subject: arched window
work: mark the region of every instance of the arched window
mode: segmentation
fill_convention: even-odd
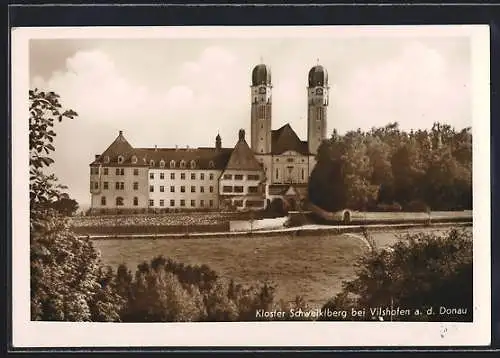
[[[124,157],[120,155],[119,157],[118,155],[118,162],[119,164],[123,163],[124,159]]]
[[[165,167],[165,161],[162,159],[160,162],[160,167],[163,168]]]
[[[101,198],[101,206],[105,206],[106,204],[106,198],[107,197],[103,196]]]
[[[150,160],[150,166],[153,167],[155,166],[155,161],[154,160]]]
[[[133,164],[136,164],[137,162],[137,157],[134,155],[131,160]]]
[[[181,160],[180,164],[180,168],[184,169],[186,165],[186,164],[184,160]]]
[[[172,169],[176,167],[176,164],[174,160],[171,160],[170,163],[170,168],[172,168]]]
[[[191,169],[195,169],[196,167],[196,162],[193,160],[191,160],[190,165]]]
[[[123,206],[123,198],[121,197],[117,197],[116,200],[116,206]]]
[[[209,168],[214,168],[215,166],[214,161],[211,160],[209,163]]]
[[[109,163],[110,159],[109,156],[105,156],[104,158],[104,162],[107,163]]]

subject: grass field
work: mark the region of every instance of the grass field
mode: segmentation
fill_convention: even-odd
[[[312,306],[321,305],[341,290],[341,283],[354,277],[354,263],[357,258],[368,250],[366,242],[360,236],[353,234],[334,235],[317,237],[313,236],[291,236],[283,234],[279,236],[260,238],[240,238],[218,239],[211,238],[197,239],[110,239],[94,241],[96,248],[100,250],[103,262],[116,268],[121,263],[125,263],[133,272],[138,264],[160,254],[186,264],[206,264],[223,276],[232,278],[239,283],[250,284],[256,281],[271,281],[278,285],[277,299],[293,300],[296,295],[303,295]],[[378,247],[384,247],[393,244],[403,232],[391,230],[372,234]],[[413,232],[430,230],[441,233],[448,229],[442,228],[414,229],[408,230]]]

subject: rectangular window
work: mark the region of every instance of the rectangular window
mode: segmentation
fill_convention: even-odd
[[[173,193],[175,192],[175,186],[170,186],[170,192]]]
[[[150,173],[150,177],[149,175],[150,179],[154,179],[154,173]]]
[[[149,190],[150,192],[154,192],[154,186],[152,185],[150,185]]]
[[[195,200],[191,200],[190,205],[191,203],[191,207],[195,207]]]
[[[195,180],[196,178],[196,174],[195,173],[191,173],[191,180]]]
[[[138,206],[138,197],[134,197],[133,200],[133,204],[134,206]]]
[[[180,200],[180,205],[181,207],[185,207],[185,200],[183,199]]]
[[[200,200],[200,207],[204,207],[204,200]]]
[[[121,168],[120,171],[120,175],[122,175],[123,177],[124,173],[124,168]]]
[[[305,176],[305,172],[303,167],[301,170],[301,176],[302,180],[306,179],[304,178]]]
[[[120,168],[116,168],[115,173],[116,175],[120,175]]]
[[[149,206],[152,206],[150,207],[154,206],[154,200],[153,199],[149,199]]]
[[[239,207],[243,207],[243,200],[234,200],[234,202],[233,202],[235,206]]]
[[[258,187],[256,186],[249,186],[248,189],[248,193],[257,193],[258,191]]]
[[[205,173],[200,173],[200,180],[204,180],[205,179],[204,174]]]
[[[238,174],[234,176],[234,179],[237,180],[243,180],[243,175],[238,175]]]
[[[209,180],[214,180],[214,175],[215,174],[211,173],[209,175]]]
[[[214,189],[213,185],[212,187],[211,185],[209,188],[210,193],[213,193]]]
[[[91,167],[90,169],[90,173],[91,175],[95,175],[98,174],[98,168],[94,167]]]
[[[160,207],[163,207],[164,205],[164,200],[162,199],[160,199]]]
[[[175,180],[175,173],[171,173],[170,176],[170,178],[171,180]]]
[[[133,171],[133,175],[136,176],[140,175],[139,174],[139,169],[134,169]]]
[[[103,188],[104,190],[108,190],[109,186],[109,183],[107,182],[103,182]]]
[[[106,198],[107,197],[103,196],[101,198],[101,205],[104,206],[106,205]]]
[[[160,186],[160,192],[164,192],[164,186]]]
[[[249,174],[247,177],[248,180],[259,180],[259,175],[257,175]]]
[[[237,193],[243,193],[243,186],[234,186],[234,192]]]
[[[133,190],[138,190],[139,183],[138,182],[134,182],[133,185]]]
[[[175,200],[170,200],[170,206],[173,207],[175,206]]]
[[[94,189],[97,190],[98,190],[99,187],[99,183],[98,182],[94,182]]]
[[[164,173],[162,173],[164,172],[160,173],[160,179],[164,179]]]
[[[108,175],[108,168],[104,168],[103,173],[104,175]]]
[[[223,191],[224,193],[228,193],[232,192],[232,187],[230,186],[223,186]]]
[[[213,200],[209,200],[209,206],[212,207],[213,207]]]
[[[224,174],[223,179],[227,180],[231,180],[232,179],[232,175],[230,174]]]
[[[185,191],[185,186],[181,186],[181,192],[184,193]]]
[[[195,193],[196,192],[195,187],[196,186],[191,186],[191,193]]]
[[[202,186],[200,186],[200,193],[204,193],[204,187]]]
[[[276,179],[280,178],[279,177],[279,172],[277,167],[276,169]]]
[[[181,173],[181,180],[185,180],[185,173]]]
[[[115,185],[115,189],[118,190],[120,189],[120,182],[116,182]]]
[[[293,163],[294,161],[294,159],[292,158],[287,158],[287,162]]]
[[[120,182],[120,190],[124,190],[124,182]]]

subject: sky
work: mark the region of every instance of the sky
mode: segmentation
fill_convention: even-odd
[[[447,123],[458,129],[471,126],[471,46],[469,37],[442,35],[437,30],[433,36],[421,36],[418,32],[404,36],[323,36],[302,38],[278,37],[263,38],[247,36],[243,38],[228,37],[206,38],[81,38],[31,39],[29,45],[29,67],[30,87],[54,91],[59,94],[62,106],[75,110],[79,115],[76,119],[57,123],[53,171],[63,184],[69,187],[69,194],[84,207],[90,203],[88,166],[96,154],[102,153],[121,131],[133,147],[184,147],[213,146],[217,133],[221,134],[223,146],[232,147],[237,142],[239,128],[245,129],[248,143],[250,134],[250,83],[252,68],[262,61],[271,67],[273,89],[272,128],[276,129],[289,122],[302,140],[307,139],[307,101],[306,90],[308,70],[318,63],[328,69],[330,89],[327,132],[329,137],[334,128],[341,133],[359,128],[366,130],[397,121],[402,129],[430,128],[435,121]]]

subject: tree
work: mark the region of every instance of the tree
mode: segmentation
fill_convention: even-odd
[[[47,175],[43,172],[54,162],[50,155],[55,149],[53,143],[56,134],[53,128],[56,121],[60,121],[64,118],[73,118],[78,115],[72,110],[63,110],[58,95],[52,92],[41,92],[36,89],[29,91],[30,109],[29,127],[30,159],[30,259],[31,281],[31,320],[88,321],[96,320],[109,321],[119,320],[120,299],[108,285],[110,274],[100,269],[99,255],[90,240],[77,237],[70,229],[69,221],[54,209],[62,199],[68,199],[67,194],[61,191],[66,187],[59,184],[54,174]]]
[[[49,206],[64,216],[73,216],[77,211],[79,207],[77,201],[64,196],[50,204]]]
[[[344,283],[342,292],[325,304],[324,308],[347,309],[365,309],[367,314],[362,320],[370,320],[379,318],[370,314],[370,308],[379,307],[385,308],[398,307],[411,310],[411,315],[391,317],[393,320],[456,321],[471,321],[473,305],[472,248],[472,235],[470,231],[452,229],[442,237],[432,233],[407,234],[389,250],[373,251],[361,258],[357,265],[357,276],[354,280]],[[438,315],[438,311],[441,306],[451,308],[464,308],[468,311],[464,314]],[[434,314],[430,315],[425,314],[432,307]]]

